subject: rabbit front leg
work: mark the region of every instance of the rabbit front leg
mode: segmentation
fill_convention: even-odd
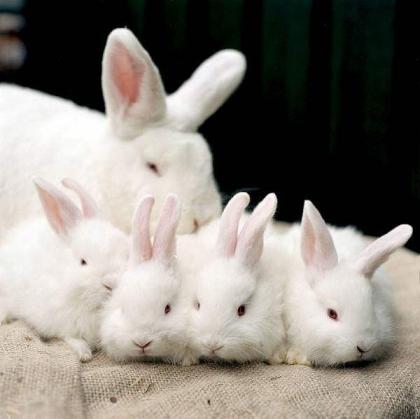
[[[184,366],[190,366],[199,364],[199,358],[191,349],[187,349],[185,352],[181,361],[181,365]]]
[[[273,353],[268,359],[267,361],[270,365],[274,365],[281,364],[286,362],[286,355],[287,355],[283,345],[282,346],[276,349]]]
[[[290,365],[300,365],[311,366],[311,362],[307,359],[307,357],[297,350],[290,348],[287,353],[286,356],[286,360],[285,362]]]
[[[65,341],[78,355],[81,362],[87,362],[91,360],[93,356],[92,351],[89,345],[85,340],[78,338],[66,338]]]

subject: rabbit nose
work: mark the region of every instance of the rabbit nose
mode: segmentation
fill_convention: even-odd
[[[149,346],[152,342],[153,341],[148,341],[148,342],[144,344],[136,343],[137,345],[138,346],[142,349],[144,349]]]
[[[223,345],[218,346],[214,345],[215,346],[210,347],[212,353],[214,353],[219,350],[223,348]]]
[[[217,342],[211,341],[210,342],[206,342],[204,346],[212,353],[214,354],[214,353],[224,347]]]
[[[359,346],[357,346],[358,353],[359,351],[362,355],[363,354],[369,351],[369,349],[362,348]]]

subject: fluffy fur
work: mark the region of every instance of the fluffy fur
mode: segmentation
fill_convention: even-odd
[[[213,223],[218,226],[218,238],[214,247],[214,226],[210,225],[200,233],[195,241],[186,236],[180,237],[181,247],[180,257],[185,275],[185,302],[188,312],[190,348],[197,358],[201,357],[206,359],[243,362],[255,360],[263,360],[273,363],[283,362],[285,353],[282,311],[281,271],[273,270],[274,265],[263,250],[264,245],[263,240],[265,230],[274,213],[277,201],[274,194],[268,195],[245,221],[239,233],[238,229],[243,212],[249,201],[249,196],[243,192],[234,196],[225,209],[220,220]],[[193,254],[198,249],[202,256]],[[201,264],[205,263],[197,269],[197,263]]]
[[[52,185],[40,179],[36,179],[36,186],[49,223],[43,218],[26,221],[9,232],[0,251],[0,323],[8,319],[22,319],[36,329],[43,338],[58,337],[64,339],[75,350],[83,362],[92,358],[92,349],[97,347],[101,306],[108,297],[128,259],[128,237],[99,216],[93,200],[78,184],[70,180],[65,181],[66,186],[77,191],[81,199],[83,212],[69,199]]]
[[[344,229],[328,228],[316,208],[308,200],[305,204],[301,225],[294,227],[281,241],[277,262],[288,270],[285,286],[285,317],[289,348],[287,356],[287,363],[309,364],[323,366],[332,366],[355,361],[375,360],[381,357],[393,342],[393,318],[390,283],[384,272],[376,269],[399,247],[403,246],[412,234],[412,228],[407,225],[401,225],[366,247],[366,243],[361,234],[350,228]]]
[[[191,364],[185,357],[186,347],[185,312],[181,294],[182,283],[175,256],[175,233],[181,211],[178,199],[173,195],[169,195],[165,202],[152,246],[149,233],[150,215],[154,200],[151,196],[143,197],[133,219],[132,243],[129,268],[123,275],[111,298],[105,306],[101,328],[101,344],[106,353],[116,361],[132,360],[163,360],[167,362]]]
[[[242,81],[246,62],[241,52],[226,50],[217,53],[202,64],[191,77],[175,93],[166,96],[158,70],[148,54],[128,29],[115,29],[109,36],[104,52],[102,82],[107,115],[80,107],[68,101],[24,88],[4,84],[0,85],[0,161],[1,171],[0,234],[21,221],[41,213],[29,183],[32,176],[46,176],[54,182],[71,173],[77,173],[77,178],[83,180],[113,224],[128,232],[135,205],[141,196],[152,194],[157,198],[152,218],[153,227],[164,197],[172,191],[181,198],[184,205],[179,229],[181,233],[190,232],[219,214],[221,208],[219,196],[213,175],[211,153],[203,137],[194,130],[221,105]]]

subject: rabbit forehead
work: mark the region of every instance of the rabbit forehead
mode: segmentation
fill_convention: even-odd
[[[164,128],[152,128],[147,131],[141,136],[132,141],[137,142],[145,154],[154,157],[163,157],[169,161],[176,161],[180,159],[186,160],[191,164],[200,168],[204,164],[206,165],[211,164],[211,154],[207,143],[201,135],[197,133],[182,133]]]
[[[372,287],[370,282],[367,278],[344,267],[340,266],[324,274],[322,278],[316,281],[313,288],[320,302],[324,305],[334,305],[333,309],[338,310],[349,315],[353,313],[371,312],[373,306]]]
[[[126,303],[128,308],[136,312],[145,312],[149,310],[155,311],[157,306],[169,304],[176,298],[180,290],[180,281],[175,271],[169,268],[164,267],[160,262],[152,260],[141,264],[129,270],[121,277],[120,301],[124,306]]]
[[[111,261],[116,260],[127,260],[129,251],[129,243],[127,235],[107,222],[100,219],[85,219],[71,232],[70,239],[70,245],[74,252],[81,256],[85,253],[86,257],[90,256],[94,259]]]
[[[257,281],[251,270],[250,270],[234,258],[219,258],[210,263],[199,273],[197,281],[197,293],[200,298],[216,305],[226,305],[231,306],[237,303],[241,304],[246,303],[249,298],[253,295],[257,286]]]

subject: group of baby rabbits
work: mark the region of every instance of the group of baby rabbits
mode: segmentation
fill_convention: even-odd
[[[150,195],[143,196],[134,212],[130,236],[116,228],[105,218],[89,193],[73,179],[63,179],[62,184],[80,199],[79,207],[61,189],[37,177],[34,182],[45,216],[23,222],[8,232],[0,248],[0,321],[23,319],[45,338],[57,337],[64,339],[84,362],[92,359],[92,351],[100,348],[115,361],[156,360],[185,365],[197,364],[201,359],[243,362],[258,360],[274,364],[281,363],[331,366],[354,361],[377,359],[391,346],[393,334],[393,323],[390,281],[379,268],[396,249],[404,245],[413,233],[409,225],[401,225],[368,245],[362,235],[350,228],[340,229],[327,226],[315,206],[309,201],[305,202],[301,223],[281,234],[271,222],[277,206],[276,195],[268,194],[249,215],[244,212],[250,201],[248,194],[240,192],[228,202],[221,216],[192,234],[176,236],[183,205],[175,194],[169,194],[163,204],[153,237],[150,230],[150,219],[155,199]]]

